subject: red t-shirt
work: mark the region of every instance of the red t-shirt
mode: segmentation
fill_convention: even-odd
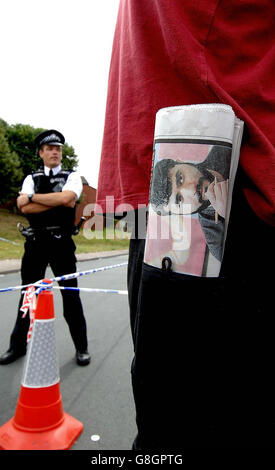
[[[245,129],[241,151],[240,162],[250,181],[249,186],[244,189],[248,202],[259,217],[271,225],[275,225],[275,153],[273,143],[275,89],[274,84],[274,5],[273,0],[121,0],[114,40],[109,79],[106,116],[97,194],[97,202],[106,213],[106,196],[114,197],[114,210],[129,211],[129,203],[134,209],[140,204],[148,204],[151,172],[155,117],[156,112],[162,107],[203,103],[225,103],[231,105],[237,117],[245,121]]]

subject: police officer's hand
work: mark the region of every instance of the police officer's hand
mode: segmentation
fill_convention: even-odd
[[[20,192],[19,194],[21,195],[17,198],[17,205],[19,210],[24,206],[28,204],[29,204],[29,199],[28,195]]]
[[[72,200],[65,204],[63,205],[66,207],[74,208],[76,203],[75,199],[72,199]]]

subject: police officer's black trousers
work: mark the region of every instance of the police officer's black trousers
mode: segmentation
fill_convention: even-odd
[[[25,251],[22,260],[21,271],[22,285],[26,285],[44,278],[46,269],[49,263],[55,277],[76,272],[75,245],[71,237],[63,236],[59,239],[52,236],[47,237],[38,239],[35,241],[27,240],[25,244]],[[63,305],[64,317],[68,324],[72,339],[76,349],[81,352],[87,351],[87,334],[86,323],[80,298],[79,291],[61,290]],[[29,314],[24,319],[20,310],[24,294],[22,294],[19,302],[17,318],[10,340],[10,348],[20,352],[26,350],[26,342],[29,325]],[[60,286],[77,287],[77,278],[65,281],[58,282]]]
[[[137,450],[167,450],[189,448],[240,448],[275,447],[275,397],[274,374],[275,346],[273,322],[274,312],[274,229],[259,219],[249,207],[241,191],[235,190],[233,205],[221,274],[219,278],[202,278],[163,271],[143,263],[144,240],[131,240],[129,257],[128,282],[130,311],[135,353],[132,365],[132,384],[135,403],[138,434],[133,447]]]

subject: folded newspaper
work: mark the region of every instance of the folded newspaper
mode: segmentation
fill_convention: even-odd
[[[163,258],[169,257],[172,262],[172,271],[202,277],[219,277],[231,207],[233,187],[238,164],[243,130],[243,121],[237,118],[230,106],[222,104],[197,104],[199,105],[179,106],[160,109],[156,115],[152,172],[148,221],[144,260],[148,264],[161,269]]]

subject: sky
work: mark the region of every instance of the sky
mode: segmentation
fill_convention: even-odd
[[[0,117],[10,125],[19,123],[47,129],[56,129],[63,133],[68,144],[73,146],[79,161],[78,171],[84,176],[92,187],[97,188],[97,184],[105,115],[108,78],[114,32],[116,23],[119,0],[0,0],[0,33],[1,55],[0,90]]]

